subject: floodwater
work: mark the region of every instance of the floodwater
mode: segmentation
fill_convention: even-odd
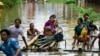
[[[66,44],[67,47],[65,47],[65,43],[64,41],[60,42],[58,47],[62,49],[59,50],[59,52],[34,52],[26,51],[28,52],[23,52],[23,56],[100,56],[100,53],[94,53],[90,52],[92,53],[85,52],[81,54],[70,52],[72,53],[63,51],[64,50],[72,50],[72,46],[73,38],[72,38],[74,34],[74,27],[77,23],[76,24],[76,19],[62,19],[64,18],[63,16],[63,4],[48,3],[46,2],[34,2],[36,3],[28,2],[27,0],[25,1],[20,5],[15,6],[15,8],[9,9],[4,12],[8,13],[6,14],[3,13],[4,17],[3,15],[3,21],[1,25],[2,25],[2,28],[7,28],[8,26],[13,24],[14,23],[14,19],[19,18],[17,17],[21,18],[22,22],[21,27],[23,28],[25,37],[26,37],[27,41],[28,41],[27,35],[26,32],[29,27],[30,22],[31,23],[34,23],[36,29],[38,29],[41,33],[42,35],[44,23],[48,20],[50,15],[54,14],[57,15],[57,19],[59,23],[59,26],[62,27],[64,36],[64,40],[65,39],[67,43]],[[20,36],[19,35],[19,39],[21,48],[23,48],[23,46],[25,46]],[[93,50],[98,50],[98,39],[95,43],[94,48],[93,46]],[[65,16],[69,16],[68,15],[67,13],[70,12],[66,10],[69,9],[66,7],[68,6],[64,7],[67,9],[64,11],[65,12]],[[99,28],[99,22],[95,22],[95,23]],[[1,54],[0,56],[4,56],[4,54],[0,53]],[[8,23],[3,23],[6,22]]]

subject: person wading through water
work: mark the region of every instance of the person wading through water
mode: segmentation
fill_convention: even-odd
[[[15,25],[8,26],[10,27],[8,29],[11,33],[11,37],[12,37],[18,40],[18,36],[21,35],[24,42],[27,48],[28,46],[26,40],[24,36],[23,31],[20,26],[21,22],[22,21],[18,18],[19,19],[15,19]]]

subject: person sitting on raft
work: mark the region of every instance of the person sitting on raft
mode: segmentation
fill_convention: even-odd
[[[52,28],[54,35],[56,33],[55,29],[56,27],[55,22],[55,18],[56,16],[55,15],[51,15],[49,18],[49,19],[45,24],[44,29],[46,26],[50,26]]]
[[[54,40],[54,37],[52,29],[50,26],[48,26],[44,28],[44,37],[39,39],[35,44],[39,45],[40,46],[44,44],[45,43],[50,42]]]
[[[88,28],[89,30],[89,34],[92,35],[93,35],[93,33],[97,30],[98,32],[98,29],[96,25],[94,23],[93,25],[93,20],[90,20],[90,24]]]
[[[76,43],[76,39],[77,41],[77,45],[79,45],[79,42],[83,42],[85,47],[85,44],[89,45],[86,43],[89,41],[88,30],[86,27],[84,27],[82,23],[83,23],[83,19],[81,18],[80,17],[77,21],[78,25],[74,27],[76,28],[74,30],[75,32],[73,45],[74,44]],[[88,47],[89,49],[89,46]]]
[[[58,41],[62,40],[63,36],[62,33],[58,32],[60,33],[57,33],[54,35],[51,27],[49,26],[48,26],[44,28],[44,37],[36,41],[38,42],[34,43],[39,46],[40,46],[46,43],[49,43],[55,40]]]
[[[53,47],[53,45],[50,45],[51,42],[55,42],[56,41],[56,42],[62,41],[63,40],[63,35],[62,32],[58,32],[59,33],[53,34],[52,28],[50,26],[48,26],[44,28],[44,34],[43,35],[39,35],[31,40],[34,40],[34,41],[31,41],[29,42],[30,44],[28,44],[29,46],[34,46],[34,47],[37,47],[43,49],[45,47],[42,45],[47,44],[45,46],[46,47],[46,51],[49,48],[49,45],[50,45],[50,47]],[[22,49],[23,51],[27,49],[25,47]],[[35,41],[35,42],[34,42]],[[48,44],[49,44],[49,45]],[[47,47],[48,46],[48,47]]]
[[[85,13],[83,17],[84,19],[83,20],[83,24],[85,27],[89,27],[90,23],[90,21],[89,14],[87,13]]]

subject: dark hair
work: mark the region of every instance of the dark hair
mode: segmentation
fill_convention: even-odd
[[[83,19],[82,18],[78,18],[78,20],[82,23],[83,23]]]
[[[53,16],[50,16],[49,19],[53,18]]]
[[[89,16],[88,12],[87,14],[86,12],[84,15],[85,18],[85,16]]]
[[[10,36],[10,31],[6,29],[4,29],[0,31],[0,35],[2,32],[6,32],[7,35]]]
[[[31,23],[29,24],[34,26],[34,23]]]
[[[54,17],[52,18],[56,18],[56,15],[54,14],[50,16]]]
[[[34,26],[34,23],[30,23],[30,25],[33,24]]]
[[[50,16],[49,19],[54,18],[56,18],[56,14],[55,16],[54,14]]]
[[[21,19],[17,18],[16,20],[15,18],[15,22],[18,20],[21,24]]]

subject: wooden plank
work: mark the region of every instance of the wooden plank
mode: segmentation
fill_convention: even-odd
[[[37,36],[33,37],[33,39],[27,43],[29,45],[27,46],[31,46],[34,42],[35,44],[35,41],[38,39],[39,35],[35,35]]]
[[[97,53],[100,52],[100,49],[99,51],[93,50],[82,50],[82,52],[93,52]],[[78,50],[64,50],[62,51],[69,52],[81,52]]]
[[[34,38],[27,43],[28,47],[30,47],[34,42],[35,44],[35,42],[38,38],[39,35],[34,36],[36,37],[32,37]],[[22,50],[22,51],[26,51],[27,49],[25,45]]]

